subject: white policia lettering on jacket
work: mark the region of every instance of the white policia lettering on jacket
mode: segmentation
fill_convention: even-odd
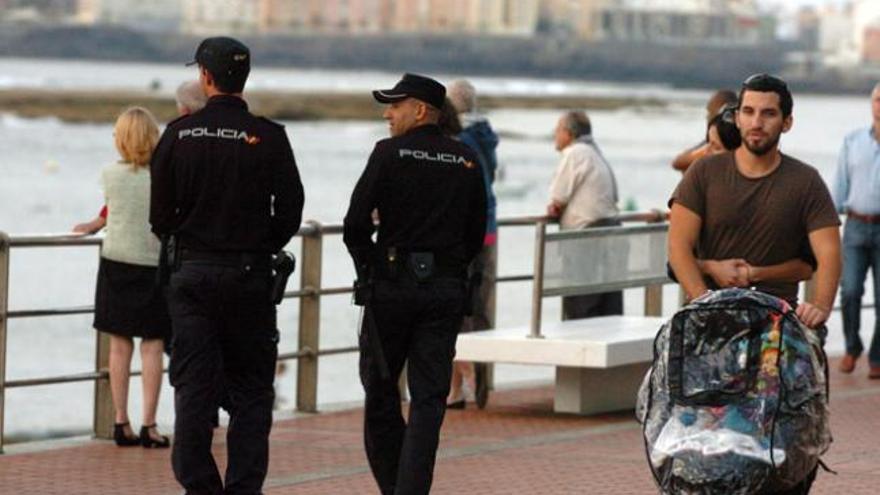
[[[460,156],[453,153],[433,153],[422,150],[400,149],[398,150],[400,158],[411,157],[417,160],[456,165],[463,165],[468,168],[473,168],[473,163]]]
[[[206,127],[198,127],[189,129],[181,129],[178,133],[178,139],[182,139],[186,137],[194,137],[192,138],[205,137],[235,140],[242,140],[250,144],[255,144],[259,142],[259,137],[249,135],[244,131],[227,128],[219,128],[211,130]]]

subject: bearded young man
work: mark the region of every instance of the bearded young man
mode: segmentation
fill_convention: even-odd
[[[733,287],[753,287],[797,305],[796,313],[809,328],[820,329],[828,318],[837,290],[841,267],[839,227],[840,223],[828,190],[816,169],[778,151],[780,136],[791,129],[793,123],[791,94],[784,80],[765,74],[759,74],[746,79],[739,94],[739,108],[735,118],[744,142],[737,150],[702,159],[689,169],[670,199],[669,259],[672,269],[690,299],[698,298],[710,289]],[[811,300],[797,304],[798,281],[810,278],[812,267],[815,263],[816,290]]]
[[[774,76],[759,74],[746,79],[740,92],[736,121],[744,143],[734,151],[704,158],[689,168],[670,200],[669,262],[678,280],[690,299],[698,298],[711,288],[752,287],[784,299],[797,306],[796,313],[804,324],[818,331],[822,339],[837,289],[841,268],[839,227],[840,223],[828,190],[816,169],[778,151],[780,136],[792,128],[792,96],[785,82]],[[815,291],[811,300],[797,304],[798,281],[810,277],[811,267],[804,259],[815,263]],[[816,470],[794,488],[777,494],[808,494],[816,475]]]

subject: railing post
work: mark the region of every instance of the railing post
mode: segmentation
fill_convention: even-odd
[[[491,274],[490,289],[485,302],[488,322],[488,328],[492,329],[496,328],[497,308],[497,291],[498,285],[497,281],[498,271],[498,260],[500,244],[497,240],[493,247],[491,245],[492,254],[489,260],[489,265],[485,268]],[[484,367],[484,372],[487,389],[494,390],[494,363],[478,363],[477,365]]]
[[[9,282],[9,265],[10,245],[9,236],[4,232],[0,231],[0,453],[3,453],[5,424],[4,420],[5,410],[6,357],[7,325]]]
[[[530,331],[529,338],[542,338],[541,331],[542,304],[543,296],[543,282],[545,241],[547,222],[542,220],[536,224],[534,256],[534,279],[532,295],[532,310]]]
[[[115,420],[115,413],[113,405],[109,374],[110,336],[103,332],[95,331],[95,372],[103,372],[105,376],[94,380],[93,433],[95,438],[104,439],[111,439]]]
[[[106,376],[96,379],[94,387],[93,432],[95,438],[106,439],[111,439],[112,437],[115,414],[113,406],[109,375],[110,335],[96,330],[95,351],[95,372],[105,372]]]
[[[654,285],[649,285],[645,287],[645,291],[644,312],[645,316],[662,316],[663,300],[663,285],[659,284]]]
[[[298,342],[300,351],[308,349],[311,353],[297,359],[297,375],[296,408],[302,412],[317,412],[318,357],[320,326],[320,310],[322,279],[322,247],[323,235],[321,223],[314,221],[306,222],[313,227],[315,232],[302,236],[301,275],[301,289],[307,293],[300,298],[299,319],[299,337]]]

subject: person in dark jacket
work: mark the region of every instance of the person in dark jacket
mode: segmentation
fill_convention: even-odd
[[[492,188],[498,166],[496,151],[499,140],[486,117],[478,112],[476,90],[468,80],[456,80],[451,83],[449,89],[449,100],[456,109],[463,127],[457,138],[476,152],[483,176],[487,199],[487,226],[482,249],[470,267],[472,283],[479,285],[471,290],[470,315],[465,317],[461,332],[467,332],[491,328],[494,319],[496,266],[497,262],[497,234],[496,197]],[[479,408],[485,405],[488,389],[486,365],[460,361],[454,363],[450,394],[447,400],[448,407],[457,409],[465,407],[466,399],[475,399]]]
[[[358,275],[355,302],[364,305],[364,324],[360,338],[360,375],[366,393],[364,434],[366,451],[372,472],[383,495],[426,494],[430,491],[439,433],[445,411],[457,333],[462,321],[467,266],[482,248],[486,225],[486,195],[478,160],[471,148],[443,134],[437,124],[446,89],[434,79],[408,73],[394,88],[373,92],[375,100],[388,105],[384,113],[392,138],[378,141],[353,192],[344,223],[344,241],[354,261]],[[397,380],[406,362],[411,400],[408,424],[403,419]],[[381,221],[375,242],[372,213],[375,208]]]
[[[232,38],[216,37],[201,41],[193,63],[198,64],[200,81],[209,101],[203,110],[169,123],[161,138],[151,161],[152,183],[150,217],[153,232],[165,239],[173,235],[177,249],[170,257],[174,269],[167,294],[174,336],[169,375],[175,390],[175,433],[171,461],[176,478],[189,494],[260,493],[268,468],[268,437],[271,426],[278,337],[275,306],[272,300],[272,255],[284,247],[300,226],[304,195],[292,150],[283,126],[251,114],[241,95],[250,69],[250,53],[247,47]],[[211,451],[213,433],[212,420],[225,387],[230,414],[225,481],[221,477]]]

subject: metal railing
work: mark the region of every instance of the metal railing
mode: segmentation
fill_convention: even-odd
[[[66,234],[24,235],[9,235],[0,230],[0,453],[3,452],[6,389],[45,385],[93,381],[95,386],[93,413],[93,435],[98,438],[111,438],[114,418],[109,382],[109,335],[96,331],[95,358],[94,370],[79,373],[6,381],[7,334],[9,321],[14,319],[87,314],[94,312],[93,306],[80,306],[8,310],[10,253],[12,249],[35,248],[64,248],[76,246],[101,246],[102,237]],[[302,239],[300,259],[300,289],[285,292],[285,298],[299,298],[298,331],[299,337],[297,351],[278,354],[279,361],[297,359],[296,409],[302,412],[317,412],[318,370],[319,357],[356,352],[357,346],[324,349],[320,347],[321,311],[321,297],[352,293],[352,287],[322,287],[322,261],[324,236],[341,235],[342,224],[324,224],[314,221],[306,221],[297,234]],[[498,219],[499,228],[535,226],[537,238],[542,238],[551,219],[543,216],[524,216]],[[657,222],[665,220],[665,214],[658,211],[623,214],[619,219],[626,222]],[[646,291],[646,311],[659,314],[658,291],[649,286]],[[534,274],[519,274],[495,277],[495,283],[525,282],[535,279]],[[490,323],[494,324],[494,306],[490,312]],[[539,276],[534,285],[540,289],[541,281]],[[136,377],[140,372],[136,371],[131,374]]]

